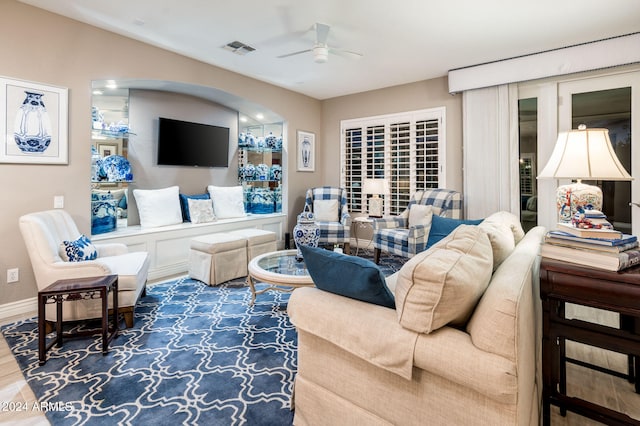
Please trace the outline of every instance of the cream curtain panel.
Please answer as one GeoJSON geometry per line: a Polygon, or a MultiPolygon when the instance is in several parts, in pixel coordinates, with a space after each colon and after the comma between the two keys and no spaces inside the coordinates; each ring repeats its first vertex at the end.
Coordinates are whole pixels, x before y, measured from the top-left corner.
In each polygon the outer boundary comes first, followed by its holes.
{"type": "Polygon", "coordinates": [[[519,156],[518,133],[518,104],[517,85],[513,84],[464,91],[463,96],[463,168],[465,218],[483,218],[497,211],[510,211],[519,217],[519,156]]]}

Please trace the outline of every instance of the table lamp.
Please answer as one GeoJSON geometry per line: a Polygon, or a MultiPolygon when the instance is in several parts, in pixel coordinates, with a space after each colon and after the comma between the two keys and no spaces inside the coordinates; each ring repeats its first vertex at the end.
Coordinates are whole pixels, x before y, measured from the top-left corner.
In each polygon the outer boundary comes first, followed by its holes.
{"type": "Polygon", "coordinates": [[[577,129],[559,133],[556,144],[549,160],[537,178],[576,179],[576,183],[559,186],[556,193],[556,202],[558,210],[558,218],[560,223],[570,223],[572,218],[579,209],[589,209],[602,210],[602,190],[596,186],[584,184],[580,180],[630,180],[634,178],[629,175],[618,159],[610,142],[608,130],[603,128],[587,128],[583,123],[577,129]]]}
{"type": "Polygon", "coordinates": [[[383,211],[383,199],[378,196],[381,194],[385,195],[388,191],[389,184],[387,179],[382,178],[380,179],[364,179],[363,186],[363,194],[370,194],[373,196],[368,201],[368,211],[370,217],[382,217],[383,211]]]}

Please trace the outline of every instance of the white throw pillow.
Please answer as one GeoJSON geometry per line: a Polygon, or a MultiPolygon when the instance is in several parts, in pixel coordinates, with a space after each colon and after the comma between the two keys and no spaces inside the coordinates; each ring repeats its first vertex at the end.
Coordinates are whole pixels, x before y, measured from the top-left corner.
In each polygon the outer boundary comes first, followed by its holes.
{"type": "Polygon", "coordinates": [[[242,186],[221,187],[210,185],[207,188],[213,203],[213,209],[216,218],[220,219],[242,217],[246,216],[243,197],[244,197],[242,186]]]}
{"type": "Polygon", "coordinates": [[[189,198],[191,199],[187,199],[191,222],[194,223],[203,223],[215,221],[215,217],[213,209],[213,205],[211,199],[193,199],[189,198]]]}
{"type": "Polygon", "coordinates": [[[329,200],[314,200],[313,205],[313,210],[316,221],[329,222],[339,222],[339,200],[335,199],[331,199],[329,200]]]}
{"type": "MultiPolygon", "coordinates": [[[[415,226],[420,225],[428,226],[430,228],[432,220],[433,213],[433,209],[431,205],[411,204],[409,211],[408,226],[411,227],[415,226]]],[[[428,234],[428,231],[425,233],[428,234]]]]}
{"type": "Polygon", "coordinates": [[[461,325],[467,321],[491,279],[493,263],[491,245],[486,233],[477,226],[460,225],[446,237],[424,252],[419,253],[404,264],[399,272],[395,287],[396,309],[400,324],[405,328],[421,333],[430,333],[449,323],[461,325]]]}
{"type": "Polygon", "coordinates": [[[155,190],[148,190],[134,189],[133,192],[138,208],[141,227],[158,227],[182,223],[182,216],[179,198],[179,186],[173,186],[155,190]]]}

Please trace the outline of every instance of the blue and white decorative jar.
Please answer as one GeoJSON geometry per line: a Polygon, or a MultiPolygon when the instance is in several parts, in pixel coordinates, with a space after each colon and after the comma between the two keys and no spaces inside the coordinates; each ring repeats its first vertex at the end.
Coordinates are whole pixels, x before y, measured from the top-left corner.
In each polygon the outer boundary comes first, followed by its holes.
{"type": "Polygon", "coordinates": [[[315,222],[315,217],[313,212],[305,211],[298,215],[297,223],[293,230],[295,244],[296,244],[297,250],[296,259],[302,259],[303,257],[300,248],[303,245],[317,248],[320,236],[320,229],[315,222]]]}
{"type": "Polygon", "coordinates": [[[117,221],[116,202],[111,193],[102,194],[92,193],[91,210],[91,233],[95,235],[110,232],[116,229],[117,221]]]}
{"type": "Polygon", "coordinates": [[[282,169],[280,165],[276,164],[275,164],[271,166],[269,173],[269,179],[275,181],[280,181],[282,176],[282,169]]]}
{"type": "Polygon", "coordinates": [[[245,133],[241,132],[240,132],[238,136],[238,144],[241,148],[242,147],[246,146],[246,137],[245,133]]]}
{"type": "Polygon", "coordinates": [[[250,181],[255,179],[256,170],[255,166],[251,163],[248,163],[244,166],[243,171],[243,176],[245,181],[250,181]]]}
{"type": "Polygon", "coordinates": [[[249,132],[247,132],[244,136],[244,146],[250,147],[254,147],[255,145],[255,137],[249,132]]]}
{"type": "Polygon", "coordinates": [[[270,170],[268,165],[260,163],[262,164],[257,165],[255,169],[255,177],[257,180],[264,181],[269,180],[270,170]]]}
{"type": "Polygon", "coordinates": [[[276,142],[275,149],[278,150],[282,150],[283,144],[283,139],[282,135],[276,138],[276,142]]]}
{"type": "Polygon", "coordinates": [[[274,207],[274,212],[278,213],[282,212],[282,189],[280,187],[273,189],[274,207]]]}
{"type": "Polygon", "coordinates": [[[247,213],[251,212],[251,199],[253,188],[250,186],[246,186],[243,190],[243,197],[244,209],[247,213]]]}
{"type": "Polygon", "coordinates": [[[16,115],[14,123],[14,139],[19,149],[24,152],[33,153],[42,153],[48,148],[51,142],[52,128],[49,116],[42,98],[45,94],[32,91],[25,91],[26,96],[16,115]]]}
{"type": "Polygon", "coordinates": [[[267,147],[267,145],[264,137],[257,137],[255,141],[255,147],[259,149],[263,149],[267,147]]]}
{"type": "Polygon", "coordinates": [[[275,137],[271,131],[265,138],[266,147],[272,149],[276,149],[277,141],[276,135],[275,137]]]}
{"type": "Polygon", "coordinates": [[[254,188],[251,194],[251,212],[255,214],[268,214],[274,212],[274,203],[272,194],[269,188],[254,188]]]}
{"type": "Polygon", "coordinates": [[[91,149],[91,182],[98,182],[106,178],[106,174],[103,168],[102,162],[102,158],[94,146],[92,144],[91,149]]]}

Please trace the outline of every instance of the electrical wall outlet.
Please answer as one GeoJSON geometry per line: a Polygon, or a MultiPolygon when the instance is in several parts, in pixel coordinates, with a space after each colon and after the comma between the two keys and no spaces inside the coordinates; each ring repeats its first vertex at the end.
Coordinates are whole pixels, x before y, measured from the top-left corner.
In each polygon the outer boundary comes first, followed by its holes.
{"type": "Polygon", "coordinates": [[[19,269],[17,268],[7,269],[7,283],[14,283],[19,281],[19,269]]]}

